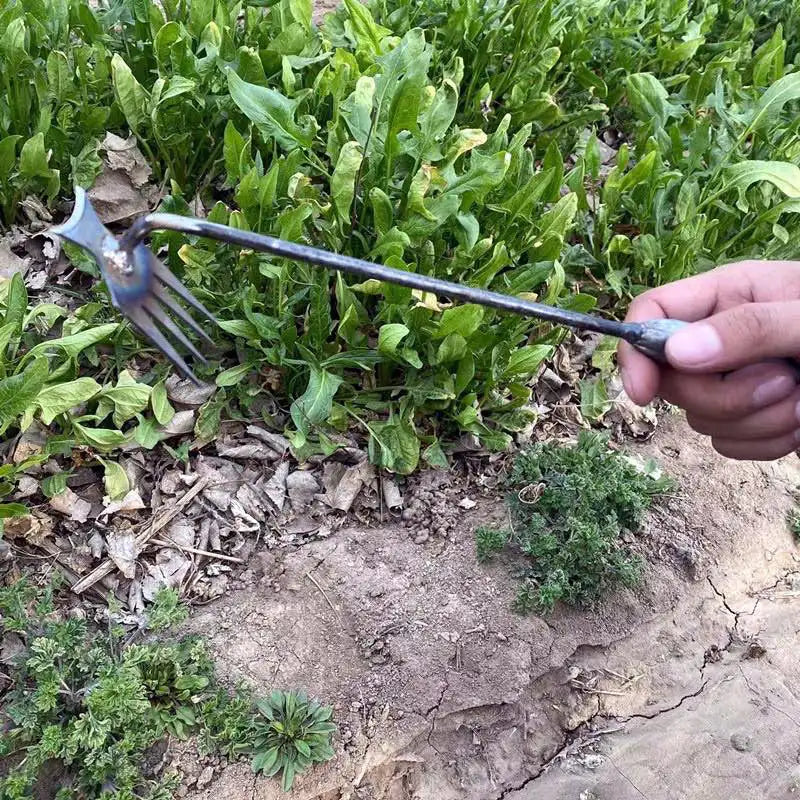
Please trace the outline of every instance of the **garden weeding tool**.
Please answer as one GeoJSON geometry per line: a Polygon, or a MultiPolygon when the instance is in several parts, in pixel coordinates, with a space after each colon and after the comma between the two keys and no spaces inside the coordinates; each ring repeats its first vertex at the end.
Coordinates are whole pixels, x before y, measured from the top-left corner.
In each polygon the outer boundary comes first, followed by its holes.
{"type": "Polygon", "coordinates": [[[563,309],[499,293],[400,270],[351,257],[198,219],[155,212],[136,219],[118,239],[101,222],[84,190],[77,186],[73,213],[65,223],[52,229],[53,233],[89,251],[97,261],[115,307],[187,377],[200,383],[165,334],[170,334],[203,364],[207,361],[166,312],[172,312],[208,344],[214,345],[207,333],[170,294],[169,289],[215,325],[214,317],[155,256],[143,242],[146,236],[155,230],[169,230],[213,239],[281,257],[352,274],[363,279],[375,279],[449,298],[504,310],[574,328],[597,332],[625,340],[654,360],[663,362],[666,342],[670,335],[687,323],[669,318],[640,322],[621,322],[563,309]]]}

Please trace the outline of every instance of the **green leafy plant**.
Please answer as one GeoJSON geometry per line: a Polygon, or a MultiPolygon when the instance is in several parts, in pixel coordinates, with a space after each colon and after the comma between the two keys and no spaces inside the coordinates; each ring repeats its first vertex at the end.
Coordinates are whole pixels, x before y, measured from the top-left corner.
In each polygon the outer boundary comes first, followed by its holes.
{"type": "Polygon", "coordinates": [[[304,692],[289,692],[275,691],[266,699],[260,700],[256,705],[260,715],[254,726],[253,747],[254,751],[253,768],[256,773],[262,772],[270,776],[282,772],[282,784],[285,791],[290,791],[296,775],[302,773],[311,765],[328,760],[334,756],[330,741],[336,726],[330,722],[332,709],[307,698],[304,692]]]}
{"type": "MultiPolygon", "coordinates": [[[[136,797],[162,799],[171,796],[179,778],[173,775],[156,779],[142,772],[146,751],[167,734],[183,738],[196,733],[207,746],[230,756],[260,751],[269,737],[246,688],[231,693],[217,684],[213,664],[201,639],[189,638],[173,643],[155,640],[135,645],[119,625],[110,625],[107,631],[93,631],[84,620],[65,618],[58,612],[52,587],[40,589],[25,579],[0,589],[0,611],[3,633],[16,635],[20,650],[10,668],[10,682],[2,698],[0,754],[5,770],[0,782],[0,796],[13,800],[32,799],[45,768],[57,764],[60,768],[51,793],[60,798],[100,798],[114,800],[136,797]]],[[[287,747],[280,750],[281,763],[294,775],[313,762],[332,757],[330,712],[308,704],[302,696],[284,695],[284,709],[291,712],[285,719],[301,757],[290,759],[287,747]],[[300,708],[315,717],[310,725],[303,715],[300,728],[294,727],[300,708]]],[[[156,601],[151,623],[160,629],[183,616],[174,592],[162,591],[156,601]]],[[[274,730],[280,733],[283,717],[276,711],[274,730]]]]}
{"type": "Polygon", "coordinates": [[[635,531],[654,496],[671,486],[667,478],[654,477],[653,470],[640,470],[617,452],[610,450],[602,436],[584,431],[574,445],[539,444],[518,456],[508,479],[508,502],[512,523],[508,530],[479,529],[476,533],[478,560],[486,560],[505,548],[522,558],[521,583],[514,604],[519,611],[551,611],[557,602],[583,606],[593,604],[617,584],[635,585],[640,576],[640,562],[620,539],[623,531],[635,531]]]}

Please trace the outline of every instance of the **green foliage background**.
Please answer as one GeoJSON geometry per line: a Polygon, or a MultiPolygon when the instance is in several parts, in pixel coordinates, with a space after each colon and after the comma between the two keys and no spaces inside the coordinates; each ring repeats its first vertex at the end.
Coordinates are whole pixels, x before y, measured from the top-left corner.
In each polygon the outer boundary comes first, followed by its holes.
{"type": "MultiPolygon", "coordinates": [[[[632,293],[736,258],[797,256],[800,179],[798,3],[767,0],[704,2],[645,0],[498,1],[444,0],[347,1],[318,28],[311,20],[311,0],[283,0],[269,4],[228,0],[115,0],[93,9],[85,0],[9,0],[0,13],[0,219],[10,226],[27,195],[57,205],[75,183],[90,187],[102,167],[97,145],[106,130],[135,134],[157,180],[169,189],[162,209],[187,214],[193,197],[201,196],[213,219],[432,275],[584,310],[621,314],[632,293]],[[597,136],[613,128],[623,140],[614,167],[604,169],[597,136]]],[[[337,434],[355,425],[368,437],[372,461],[398,473],[447,462],[441,445],[460,431],[474,434],[489,448],[506,448],[513,434],[535,422],[530,380],[563,335],[549,326],[471,306],[452,307],[404,289],[370,281],[354,285],[340,275],[174,235],[160,235],[168,264],[222,320],[221,352],[204,375],[220,387],[198,418],[197,436],[212,439],[221,416],[270,417],[264,397],[274,386],[290,410],[285,423],[299,457],[336,448],[337,434]]],[[[163,394],[164,365],[157,361],[138,382],[120,372],[137,343],[126,326],[117,324],[100,285],[92,302],[66,318],[8,281],[1,286],[0,426],[8,432],[41,419],[65,448],[77,442],[106,451],[134,438],[152,448],[171,412],[163,394]],[[57,346],[39,343],[65,333],[83,337],[57,346]]],[[[77,265],[92,274],[93,265],[74,253],[77,265]]]]}

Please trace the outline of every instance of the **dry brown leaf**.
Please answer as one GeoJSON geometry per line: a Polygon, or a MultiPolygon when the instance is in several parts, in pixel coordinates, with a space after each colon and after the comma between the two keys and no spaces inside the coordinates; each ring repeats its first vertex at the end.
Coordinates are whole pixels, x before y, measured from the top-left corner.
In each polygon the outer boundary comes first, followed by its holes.
{"type": "Polygon", "coordinates": [[[141,550],[137,542],[135,534],[131,531],[120,532],[112,531],[107,534],[106,540],[108,555],[126,578],[132,579],[135,575],[136,560],[141,550]]]}
{"type": "Polygon", "coordinates": [[[225,459],[209,457],[198,458],[195,466],[198,476],[208,478],[208,484],[201,494],[221,511],[227,511],[238,488],[243,483],[241,467],[225,459]]]}
{"type": "Polygon", "coordinates": [[[68,487],[63,491],[49,499],[49,506],[61,514],[76,522],[85,523],[87,520],[91,511],[91,504],[77,495],[68,487]]]}
{"type": "Polygon", "coordinates": [[[175,413],[169,423],[157,430],[166,438],[188,434],[193,431],[195,422],[195,412],[191,410],[183,410],[175,413]]]}
{"type": "Polygon", "coordinates": [[[348,467],[340,463],[331,463],[326,465],[323,476],[323,484],[325,488],[324,502],[332,508],[346,512],[350,510],[353,503],[365,484],[371,482],[375,476],[375,471],[373,465],[365,460],[358,464],[348,467]]]}
{"type": "Polygon", "coordinates": [[[24,277],[28,269],[29,264],[29,260],[21,258],[12,251],[8,241],[4,239],[0,239],[0,279],[8,279],[12,278],[14,274],[19,274],[24,277]]]}
{"type": "Polygon", "coordinates": [[[247,434],[266,444],[275,452],[277,456],[282,457],[289,451],[290,444],[287,438],[281,435],[264,429],[254,425],[249,425],[246,430],[247,434]]]}
{"type": "Polygon", "coordinates": [[[110,169],[124,171],[130,178],[132,183],[136,188],[140,188],[148,182],[152,171],[146,159],[139,148],[134,134],[125,139],[108,132],[99,149],[105,153],[105,160],[110,169]]]}
{"type": "Polygon", "coordinates": [[[277,467],[275,472],[267,482],[263,490],[264,492],[279,512],[283,510],[286,496],[286,484],[289,471],[289,466],[287,462],[281,462],[277,467]]]}
{"type": "Polygon", "coordinates": [[[626,433],[640,440],[649,439],[653,434],[657,426],[658,420],[655,410],[652,406],[640,407],[631,400],[624,389],[620,376],[616,373],[607,382],[607,391],[609,400],[612,404],[610,410],[606,415],[606,421],[612,424],[616,422],[621,423],[626,433]]]}
{"type": "Polygon", "coordinates": [[[319,483],[313,475],[307,470],[297,470],[286,477],[286,488],[293,510],[297,511],[308,508],[313,502],[320,489],[319,483]]]}
{"type": "Polygon", "coordinates": [[[31,457],[41,453],[46,443],[46,432],[39,422],[34,421],[21,436],[14,451],[13,460],[16,465],[31,457]]]}
{"type": "Polygon", "coordinates": [[[30,514],[25,516],[11,518],[4,521],[4,535],[9,538],[24,539],[36,547],[53,534],[52,524],[49,518],[30,514]]]}
{"type": "Polygon", "coordinates": [[[246,460],[251,459],[271,462],[276,461],[279,457],[277,453],[269,447],[261,443],[250,443],[244,444],[236,442],[223,440],[216,443],[216,449],[219,456],[229,458],[246,460]]]}
{"type": "MultiPolygon", "coordinates": [[[[121,512],[127,512],[140,510],[146,507],[137,489],[132,489],[123,497],[117,501],[109,502],[104,510],[100,513],[100,517],[106,517],[121,512]]],[[[109,500],[108,496],[103,498],[104,503],[109,500]]]]}
{"type": "Polygon", "coordinates": [[[206,402],[214,393],[216,389],[215,385],[198,385],[187,379],[182,379],[172,374],[167,380],[166,385],[167,392],[169,399],[176,403],[189,406],[199,406],[206,402]]]}
{"type": "Polygon", "coordinates": [[[147,567],[148,573],[142,581],[141,585],[143,597],[151,602],[161,587],[178,588],[183,581],[191,567],[191,560],[176,550],[172,548],[160,550],[156,556],[156,564],[147,567]]]}
{"type": "Polygon", "coordinates": [[[403,507],[403,499],[396,482],[389,478],[384,478],[382,482],[382,487],[384,502],[388,509],[395,510],[403,507]]]}

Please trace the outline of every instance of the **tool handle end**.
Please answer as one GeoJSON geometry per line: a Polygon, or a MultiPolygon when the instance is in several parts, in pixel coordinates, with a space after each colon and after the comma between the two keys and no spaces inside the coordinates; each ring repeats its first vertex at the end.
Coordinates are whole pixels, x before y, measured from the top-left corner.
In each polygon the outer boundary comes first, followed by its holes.
{"type": "Polygon", "coordinates": [[[635,348],[658,363],[666,363],[665,349],[667,341],[675,332],[689,324],[688,322],[672,319],[658,319],[632,324],[631,336],[626,338],[635,348]]]}

